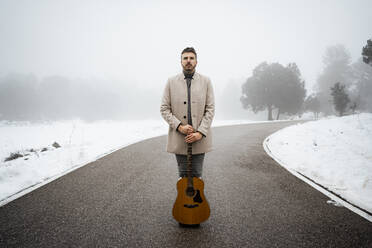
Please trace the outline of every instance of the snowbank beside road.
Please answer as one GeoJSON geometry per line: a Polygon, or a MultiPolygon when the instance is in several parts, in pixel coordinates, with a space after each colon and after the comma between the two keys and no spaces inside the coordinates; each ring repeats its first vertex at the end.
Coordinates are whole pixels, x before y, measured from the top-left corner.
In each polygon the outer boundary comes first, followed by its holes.
{"type": "Polygon", "coordinates": [[[270,155],[289,171],[299,173],[328,189],[330,191],[340,196],[349,202],[366,211],[372,214],[372,114],[363,113],[355,115],[334,118],[308,122],[288,127],[281,130],[271,135],[265,140],[264,144],[269,150],[270,155]]]}

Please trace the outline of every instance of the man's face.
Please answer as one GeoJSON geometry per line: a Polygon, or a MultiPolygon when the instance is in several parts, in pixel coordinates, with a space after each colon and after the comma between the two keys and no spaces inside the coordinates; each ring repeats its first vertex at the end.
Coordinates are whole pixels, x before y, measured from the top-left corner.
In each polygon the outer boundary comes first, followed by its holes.
{"type": "Polygon", "coordinates": [[[196,57],[195,59],[195,54],[191,52],[186,52],[182,54],[181,59],[181,63],[184,71],[189,72],[193,72],[197,64],[196,57]]]}

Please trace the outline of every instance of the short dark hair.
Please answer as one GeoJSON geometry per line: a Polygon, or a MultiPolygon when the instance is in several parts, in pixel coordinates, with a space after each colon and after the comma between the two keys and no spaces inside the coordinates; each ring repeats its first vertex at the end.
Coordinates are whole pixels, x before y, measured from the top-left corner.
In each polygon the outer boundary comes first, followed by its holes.
{"type": "Polygon", "coordinates": [[[183,50],[181,54],[181,58],[182,58],[182,54],[187,52],[191,52],[195,54],[195,58],[197,59],[197,54],[194,48],[192,47],[187,47],[184,49],[183,50]]]}

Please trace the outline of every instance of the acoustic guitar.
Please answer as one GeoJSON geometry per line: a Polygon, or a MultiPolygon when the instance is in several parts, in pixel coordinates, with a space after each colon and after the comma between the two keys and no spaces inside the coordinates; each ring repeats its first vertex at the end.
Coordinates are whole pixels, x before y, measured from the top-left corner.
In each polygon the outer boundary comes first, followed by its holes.
{"type": "Polygon", "coordinates": [[[177,183],[177,188],[178,194],[175,202],[173,208],[173,216],[179,223],[189,225],[199,224],[204,221],[208,219],[210,215],[210,208],[206,198],[204,194],[204,181],[197,177],[192,177],[191,169],[192,163],[192,143],[188,143],[187,158],[187,176],[180,179],[177,183]]]}

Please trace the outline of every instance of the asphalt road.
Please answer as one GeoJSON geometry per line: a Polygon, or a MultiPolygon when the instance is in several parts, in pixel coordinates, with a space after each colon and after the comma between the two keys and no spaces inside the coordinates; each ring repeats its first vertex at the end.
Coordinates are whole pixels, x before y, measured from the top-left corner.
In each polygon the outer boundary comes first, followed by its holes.
{"type": "Polygon", "coordinates": [[[0,247],[372,247],[372,223],[343,207],[337,207],[326,203],[328,198],[288,172],[267,155],[262,146],[263,139],[272,133],[296,122],[281,122],[221,127],[213,128],[214,151],[206,154],[203,173],[205,184],[205,193],[211,208],[211,217],[198,228],[181,228],[173,218],[171,213],[176,194],[177,170],[175,156],[165,152],[166,136],[154,138],[126,147],[78,169],[15,200],[0,208],[0,247]]]}

